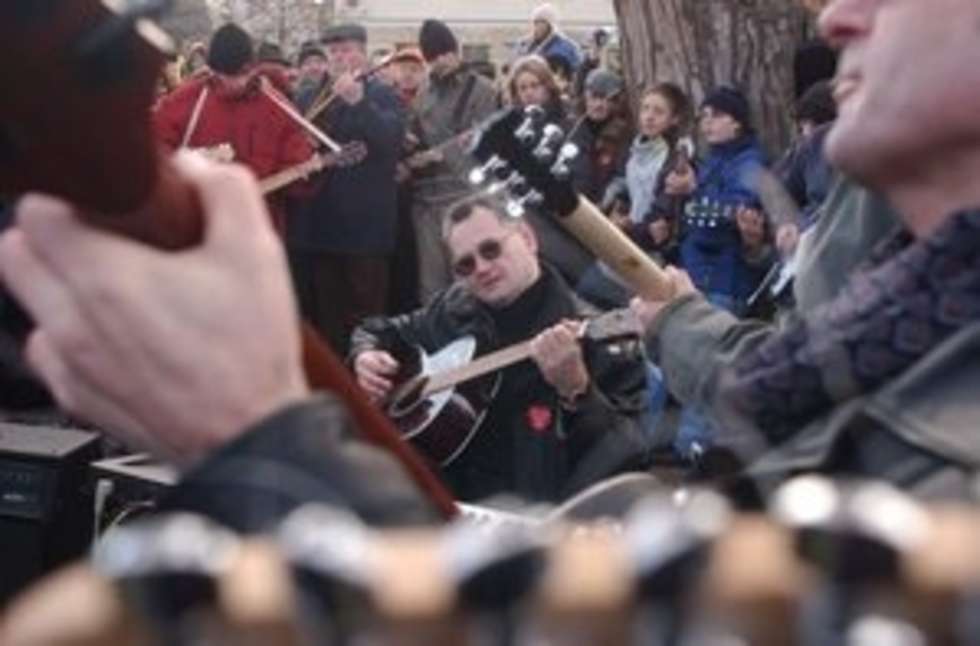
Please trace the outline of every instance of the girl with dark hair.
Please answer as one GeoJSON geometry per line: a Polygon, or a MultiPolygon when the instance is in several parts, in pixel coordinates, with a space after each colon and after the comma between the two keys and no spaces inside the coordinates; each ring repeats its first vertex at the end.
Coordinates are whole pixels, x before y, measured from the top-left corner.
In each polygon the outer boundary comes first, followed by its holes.
{"type": "Polygon", "coordinates": [[[561,89],[555,76],[546,60],[535,54],[518,59],[514,64],[507,84],[508,100],[511,104],[519,107],[538,106],[545,110],[549,122],[564,125],[568,113],[562,101],[561,89]]]}
{"type": "MultiPolygon", "coordinates": [[[[610,218],[639,245],[659,262],[672,261],[675,244],[676,222],[683,207],[684,197],[666,193],[666,180],[671,171],[689,162],[692,150],[683,151],[689,144],[679,144],[690,120],[690,102],[683,90],[671,83],[660,83],[642,92],[636,125],[637,132],[620,175],[609,186],[600,205],[610,212],[610,218]]],[[[625,286],[602,263],[596,263],[583,276],[577,287],[579,294],[600,307],[618,307],[626,305],[631,295],[625,286]]]]}

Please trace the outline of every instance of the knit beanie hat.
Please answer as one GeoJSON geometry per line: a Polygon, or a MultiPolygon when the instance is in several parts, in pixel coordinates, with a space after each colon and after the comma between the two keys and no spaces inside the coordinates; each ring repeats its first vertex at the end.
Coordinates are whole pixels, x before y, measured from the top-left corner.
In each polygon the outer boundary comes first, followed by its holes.
{"type": "Polygon", "coordinates": [[[208,66],[214,71],[228,75],[236,74],[253,59],[253,43],[251,38],[245,30],[233,23],[228,23],[219,28],[212,37],[210,42],[207,59],[208,66]]]}
{"type": "Polygon", "coordinates": [[[702,108],[709,107],[717,111],[728,115],[741,125],[744,131],[751,131],[750,110],[748,102],[744,95],[738,90],[729,86],[721,86],[706,96],[701,105],[702,108]]]}
{"type": "Polygon", "coordinates": [[[434,19],[430,19],[423,22],[419,35],[419,46],[426,61],[431,61],[445,53],[457,52],[459,48],[458,42],[450,29],[444,22],[434,19]]]}
{"type": "Polygon", "coordinates": [[[541,20],[548,23],[556,28],[559,20],[559,14],[557,9],[551,2],[545,2],[534,9],[531,14],[531,20],[534,21],[541,20]]]}

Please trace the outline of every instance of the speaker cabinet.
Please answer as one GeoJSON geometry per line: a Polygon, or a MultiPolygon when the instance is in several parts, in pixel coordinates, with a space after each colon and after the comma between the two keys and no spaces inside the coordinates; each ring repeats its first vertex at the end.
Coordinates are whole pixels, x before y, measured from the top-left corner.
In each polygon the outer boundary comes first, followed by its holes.
{"type": "Polygon", "coordinates": [[[99,440],[96,434],[76,430],[0,423],[0,608],[31,582],[61,565],[85,554],[92,536],[93,502],[91,488],[88,484],[88,464],[99,457],[99,440]]]}

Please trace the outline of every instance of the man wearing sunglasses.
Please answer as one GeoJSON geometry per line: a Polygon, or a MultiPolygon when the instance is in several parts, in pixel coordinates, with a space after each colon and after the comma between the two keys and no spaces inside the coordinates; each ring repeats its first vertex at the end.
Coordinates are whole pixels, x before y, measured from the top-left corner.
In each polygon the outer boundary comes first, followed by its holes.
{"type": "Polygon", "coordinates": [[[641,354],[578,343],[578,321],[594,312],[574,297],[556,271],[538,261],[538,244],[532,229],[525,222],[507,217],[501,205],[491,198],[480,196],[466,199],[449,208],[442,231],[456,281],[421,310],[395,318],[369,318],[353,333],[351,359],[360,385],[377,401],[390,392],[399,365],[393,349],[416,345],[431,353],[464,335],[474,335],[480,354],[531,339],[532,359],[503,369],[498,380],[488,380],[485,395],[490,404],[475,438],[460,457],[442,471],[444,476],[459,499],[474,500],[501,493],[516,494],[530,501],[557,501],[604,477],[641,465],[645,452],[641,426],[647,414],[645,368],[641,354]]]}

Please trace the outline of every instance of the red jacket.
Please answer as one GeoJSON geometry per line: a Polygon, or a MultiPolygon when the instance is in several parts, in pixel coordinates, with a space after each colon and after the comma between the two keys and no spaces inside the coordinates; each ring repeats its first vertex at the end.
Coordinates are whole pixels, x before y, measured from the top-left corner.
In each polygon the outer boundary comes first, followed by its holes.
{"type": "MultiPolygon", "coordinates": [[[[278,68],[265,65],[253,67],[235,78],[209,74],[188,81],[160,100],[154,114],[154,125],[160,140],[171,149],[177,149],[183,141],[197,103],[205,87],[209,90],[188,143],[189,148],[211,147],[224,143],[230,144],[235,153],[235,161],[249,167],[260,179],[306,161],[314,154],[314,149],[305,131],[260,90],[260,78],[266,77],[287,103],[289,88],[285,75],[278,68]]],[[[281,223],[278,213],[273,215],[278,227],[281,223]]]]}

